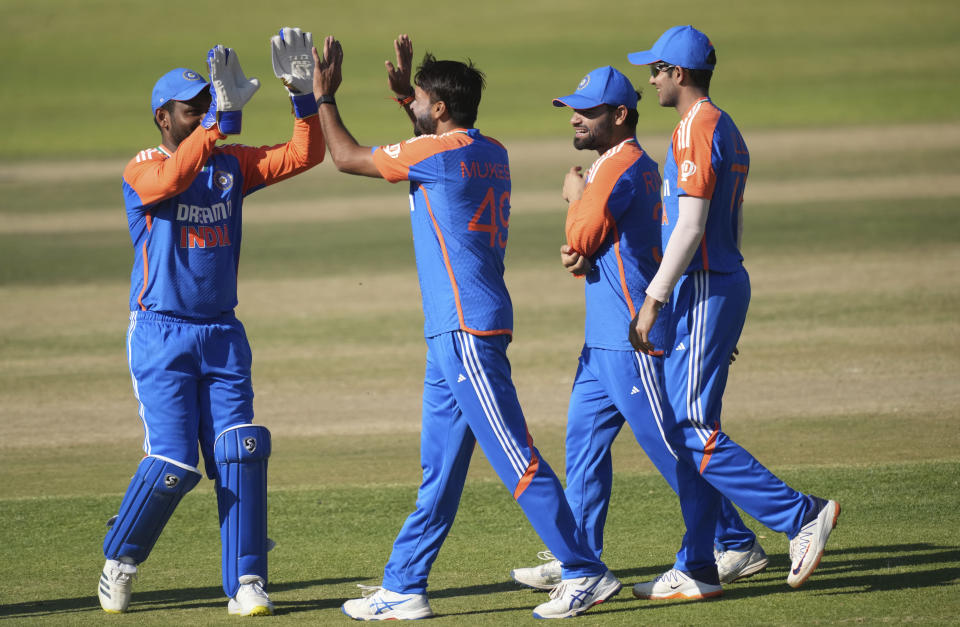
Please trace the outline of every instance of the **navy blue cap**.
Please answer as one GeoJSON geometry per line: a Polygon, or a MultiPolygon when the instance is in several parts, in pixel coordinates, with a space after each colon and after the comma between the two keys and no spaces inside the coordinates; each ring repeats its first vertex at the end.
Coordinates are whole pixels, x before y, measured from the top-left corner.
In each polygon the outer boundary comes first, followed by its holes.
{"type": "Polygon", "coordinates": [[[553,99],[553,105],[557,107],[567,106],[576,109],[588,109],[603,104],[615,106],[623,105],[630,109],[637,109],[638,95],[629,79],[622,73],[610,66],[605,66],[593,70],[581,80],[575,92],[571,95],[553,99]]]}
{"type": "Polygon", "coordinates": [[[158,80],[152,91],[151,108],[152,114],[169,100],[186,101],[193,98],[209,85],[203,76],[192,70],[185,68],[175,68],[164,75],[158,80]]]}
{"type": "Polygon", "coordinates": [[[636,52],[628,54],[629,61],[635,65],[647,65],[662,61],[675,66],[691,69],[713,70],[716,64],[708,62],[710,53],[714,51],[714,46],[705,34],[690,25],[672,27],[662,34],[650,50],[636,52]]]}

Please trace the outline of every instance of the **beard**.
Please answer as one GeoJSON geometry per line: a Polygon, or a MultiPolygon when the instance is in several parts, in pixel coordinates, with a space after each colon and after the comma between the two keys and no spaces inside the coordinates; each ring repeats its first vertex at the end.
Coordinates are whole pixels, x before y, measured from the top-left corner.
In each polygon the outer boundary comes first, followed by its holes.
{"type": "Polygon", "coordinates": [[[612,136],[613,128],[612,119],[609,124],[596,126],[592,129],[586,128],[587,134],[579,137],[575,135],[573,139],[573,145],[578,150],[598,150],[609,144],[612,136]]]}
{"type": "Polygon", "coordinates": [[[193,126],[175,124],[170,131],[170,137],[175,146],[179,146],[186,138],[190,136],[195,129],[199,126],[199,119],[197,123],[192,125],[193,126]]]}
{"type": "Polygon", "coordinates": [[[414,130],[415,136],[428,135],[435,134],[437,129],[438,122],[427,115],[416,115],[414,122],[414,130]]]}

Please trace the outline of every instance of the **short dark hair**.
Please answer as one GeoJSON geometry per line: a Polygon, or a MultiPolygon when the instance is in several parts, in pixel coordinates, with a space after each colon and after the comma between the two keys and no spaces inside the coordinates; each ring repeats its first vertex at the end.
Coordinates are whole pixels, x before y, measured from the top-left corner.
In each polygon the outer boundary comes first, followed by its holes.
{"type": "MultiPolygon", "coordinates": [[[[639,114],[637,108],[628,108],[625,123],[627,127],[635,132],[639,118],[639,114]]],[[[619,107],[617,106],[606,104],[607,111],[610,112],[616,111],[619,107]]],[[[636,91],[638,103],[642,98],[642,93],[636,91]]]]}
{"type": "MultiPolygon", "coordinates": [[[[713,71],[704,69],[687,69],[692,83],[696,87],[706,91],[710,90],[709,89],[713,71]]],[[[717,60],[715,50],[711,50],[707,59],[707,63],[711,65],[715,65],[717,60]]]]}
{"type": "MultiPolygon", "coordinates": [[[[159,108],[166,110],[168,114],[172,115],[175,101],[173,100],[168,100],[159,108]]],[[[160,126],[156,120],[156,111],[154,111],[154,116],[153,121],[158,130],[162,130],[160,126]]]]}
{"type": "Polygon", "coordinates": [[[438,60],[428,52],[424,56],[414,78],[415,84],[430,95],[431,102],[443,101],[451,115],[451,119],[457,124],[466,127],[472,127],[476,120],[482,92],[485,86],[485,76],[468,58],[466,63],[447,60],[438,60]]]}

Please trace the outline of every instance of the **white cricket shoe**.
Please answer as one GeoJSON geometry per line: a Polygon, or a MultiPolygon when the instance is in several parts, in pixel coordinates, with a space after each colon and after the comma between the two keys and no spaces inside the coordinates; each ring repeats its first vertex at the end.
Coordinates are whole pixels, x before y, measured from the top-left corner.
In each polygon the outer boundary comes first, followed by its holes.
{"type": "Polygon", "coordinates": [[[543,619],[566,618],[576,616],[616,595],[621,589],[621,582],[615,577],[611,571],[607,570],[603,575],[562,580],[550,593],[551,600],[536,607],[533,612],[534,618],[543,619]]]}
{"type": "Polygon", "coordinates": [[[789,551],[791,559],[791,567],[787,577],[787,583],[794,588],[801,586],[809,577],[817,567],[822,557],[826,543],[837,522],[840,512],[840,505],[835,501],[813,497],[820,506],[818,516],[803,526],[798,534],[790,540],[789,551]]]}
{"type": "Polygon", "coordinates": [[[348,600],[341,607],[342,612],[349,617],[358,620],[413,620],[432,617],[433,614],[425,594],[404,594],[391,591],[378,586],[361,586],[363,593],[362,598],[348,600]]]}
{"type": "Polygon", "coordinates": [[[244,575],[239,578],[240,585],[235,596],[228,601],[228,614],[243,616],[266,616],[274,614],[274,606],[264,588],[264,581],[257,575],[244,575]]]}
{"type": "Polygon", "coordinates": [[[537,556],[546,563],[534,567],[514,569],[510,574],[515,581],[522,585],[541,590],[551,590],[562,581],[562,563],[556,559],[550,551],[540,551],[537,556]]]}
{"type": "Polygon", "coordinates": [[[676,569],[672,569],[658,576],[652,581],[635,584],[633,588],[633,594],[636,598],[653,600],[680,599],[694,600],[714,597],[722,595],[723,591],[722,586],[699,581],[691,577],[684,572],[676,569]]]}
{"type": "Polygon", "coordinates": [[[752,545],[744,550],[731,550],[715,551],[719,580],[721,584],[728,584],[761,572],[767,568],[769,560],[756,538],[752,545]]]}
{"type": "MultiPolygon", "coordinates": [[[[102,609],[109,613],[122,613],[127,611],[132,595],[132,580],[136,578],[137,566],[127,561],[107,559],[101,574],[98,589],[98,595],[102,609]]],[[[130,558],[121,558],[125,560],[130,558]]]]}

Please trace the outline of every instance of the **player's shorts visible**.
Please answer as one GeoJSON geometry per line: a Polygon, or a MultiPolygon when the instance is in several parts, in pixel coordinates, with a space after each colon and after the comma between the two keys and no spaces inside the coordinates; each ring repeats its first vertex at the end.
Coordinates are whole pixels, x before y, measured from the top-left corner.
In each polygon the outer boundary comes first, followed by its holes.
{"type": "Polygon", "coordinates": [[[215,320],[195,321],[153,312],[131,311],[127,340],[127,354],[135,394],[139,402],[139,412],[144,428],[144,450],[146,454],[164,457],[196,468],[198,461],[198,439],[208,454],[217,434],[233,426],[250,423],[253,417],[251,371],[251,351],[243,326],[231,312],[215,320]]]}

